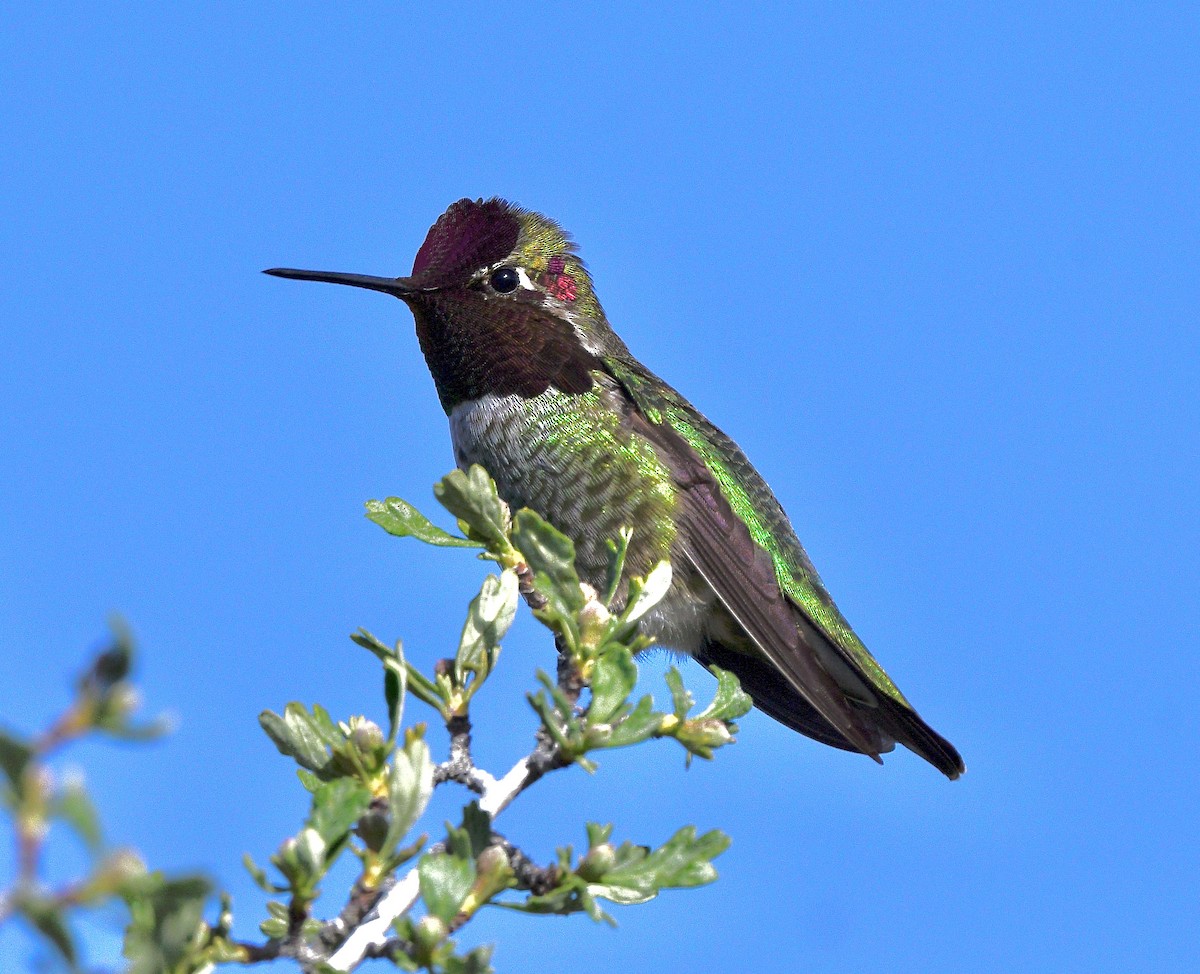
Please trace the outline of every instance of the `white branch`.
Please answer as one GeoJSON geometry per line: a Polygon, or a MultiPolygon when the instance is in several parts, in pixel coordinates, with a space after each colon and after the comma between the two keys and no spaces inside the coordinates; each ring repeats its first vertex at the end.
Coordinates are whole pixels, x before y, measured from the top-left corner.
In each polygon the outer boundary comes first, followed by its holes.
{"type": "Polygon", "coordinates": [[[369,948],[384,943],[388,938],[392,922],[409,910],[419,895],[418,874],[415,866],[378,901],[369,919],[360,924],[343,943],[328,962],[335,970],[350,971],[360,963],[369,948]]]}
{"type": "Polygon", "coordinates": [[[531,755],[519,761],[503,778],[498,780],[491,778],[479,800],[479,807],[494,819],[504,809],[509,805],[524,788],[528,782],[531,770],[531,755]]]}
{"type": "MultiPolygon", "coordinates": [[[[369,949],[382,944],[389,938],[392,923],[410,909],[419,896],[418,872],[415,866],[386,893],[378,901],[367,920],[358,925],[329,960],[330,967],[340,971],[350,971],[360,963],[369,949]]],[[[510,804],[529,782],[532,771],[533,754],[522,759],[500,779],[476,768],[477,778],[484,790],[479,799],[479,807],[494,819],[510,804]]]]}

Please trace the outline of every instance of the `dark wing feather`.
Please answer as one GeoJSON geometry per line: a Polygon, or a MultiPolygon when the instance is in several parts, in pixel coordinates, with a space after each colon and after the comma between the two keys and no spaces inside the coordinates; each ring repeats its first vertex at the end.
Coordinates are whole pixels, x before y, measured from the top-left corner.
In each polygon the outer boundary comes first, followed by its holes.
{"type": "MultiPolygon", "coordinates": [[[[770,555],[755,544],[747,528],[734,514],[711,473],[687,443],[669,427],[649,423],[638,413],[632,418],[636,431],[655,443],[681,489],[677,516],[683,537],[687,539],[684,555],[694,569],[703,577],[752,644],[828,724],[855,749],[876,757],[888,744],[852,703],[818,659],[810,627],[798,626],[795,611],[780,590],[770,555]]],[[[737,675],[738,666],[729,667],[737,675]]]]}
{"type": "Polygon", "coordinates": [[[733,650],[718,640],[708,640],[695,655],[695,659],[703,666],[715,665],[735,673],[743,689],[750,694],[755,707],[789,728],[827,745],[850,751],[860,751],[842,735],[786,680],[781,680],[778,669],[766,659],[733,650]]]}
{"type": "MultiPolygon", "coordinates": [[[[640,434],[654,442],[680,488],[679,519],[688,543],[685,554],[694,569],[702,575],[746,634],[761,659],[755,667],[743,667],[750,679],[765,688],[763,661],[783,675],[804,704],[797,715],[779,719],[819,740],[877,756],[898,740],[954,779],[965,769],[957,750],[919,717],[854,633],[829,596],[773,495],[741,451],[684,399],[633,361],[608,359],[606,365],[637,407],[628,420],[640,434]],[[744,513],[757,520],[762,539],[757,541],[745,519],[734,513],[727,490],[741,491],[744,513]]],[[[763,708],[774,715],[786,707],[782,692],[768,692],[763,708]]],[[[719,645],[704,651],[737,661],[740,647],[719,645]]]]}

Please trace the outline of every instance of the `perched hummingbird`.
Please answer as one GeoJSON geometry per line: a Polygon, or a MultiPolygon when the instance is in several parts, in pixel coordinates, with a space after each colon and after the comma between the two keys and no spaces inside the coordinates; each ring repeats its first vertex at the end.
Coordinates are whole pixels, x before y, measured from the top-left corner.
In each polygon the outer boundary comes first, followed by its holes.
{"type": "Polygon", "coordinates": [[[432,226],[407,277],[390,278],[281,268],[265,271],[274,276],[350,285],[391,294],[405,302],[415,317],[417,335],[449,422],[456,463],[484,465],[508,505],[534,509],[574,541],[580,577],[600,589],[609,564],[606,543],[625,525],[633,528],[626,566],[642,576],[665,557],[674,568],[672,588],[642,626],[659,643],[734,672],[760,709],[792,729],[832,746],[878,757],[901,742],[953,779],[966,770],[957,750],[918,715],[862,643],[835,605],[773,493],[737,445],[633,355],[608,323],[574,242],[555,222],[498,198],[457,201],[432,226]]]}

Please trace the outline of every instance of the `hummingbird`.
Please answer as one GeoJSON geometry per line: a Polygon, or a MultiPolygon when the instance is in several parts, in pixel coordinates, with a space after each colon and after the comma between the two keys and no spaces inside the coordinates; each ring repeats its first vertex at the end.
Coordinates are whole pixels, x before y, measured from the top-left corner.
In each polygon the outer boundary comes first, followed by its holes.
{"type": "Polygon", "coordinates": [[[790,728],[820,742],[874,758],[902,743],[953,780],[966,770],[958,751],[923,720],[866,648],[834,603],[776,497],[739,447],[679,393],[637,360],[608,322],[575,242],[557,223],[500,198],[456,201],[432,226],[416,255],[411,274],[394,278],[278,267],[264,272],[277,277],[348,285],[396,296],[412,310],[419,342],[448,420],[456,464],[463,469],[476,462],[488,470],[502,499],[515,509],[528,506],[572,539],[580,578],[602,591],[609,563],[607,540],[632,527],[625,564],[633,575],[644,575],[666,557],[673,567],[672,583],[662,602],[642,620],[642,630],[659,644],[734,673],[759,709],[790,728]]]}

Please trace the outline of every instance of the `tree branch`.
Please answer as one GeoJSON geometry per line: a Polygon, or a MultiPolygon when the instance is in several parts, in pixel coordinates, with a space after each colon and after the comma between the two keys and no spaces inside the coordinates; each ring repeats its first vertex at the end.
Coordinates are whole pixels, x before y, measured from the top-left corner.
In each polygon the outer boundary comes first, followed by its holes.
{"type": "MultiPolygon", "coordinates": [[[[348,925],[349,933],[327,963],[336,970],[350,971],[366,958],[381,955],[371,952],[379,950],[390,940],[392,923],[411,908],[419,896],[418,869],[414,867],[375,901],[373,909],[356,925],[348,925]]],[[[547,773],[570,764],[544,736],[539,734],[538,744],[531,753],[519,761],[499,780],[470,762],[469,751],[464,754],[468,764],[461,777],[447,775],[441,780],[456,780],[480,794],[479,807],[494,820],[524,790],[547,773]]],[[[506,852],[513,847],[505,841],[506,852]]],[[[454,763],[453,759],[441,768],[454,763]]],[[[530,862],[522,855],[523,862],[530,862]]]]}

